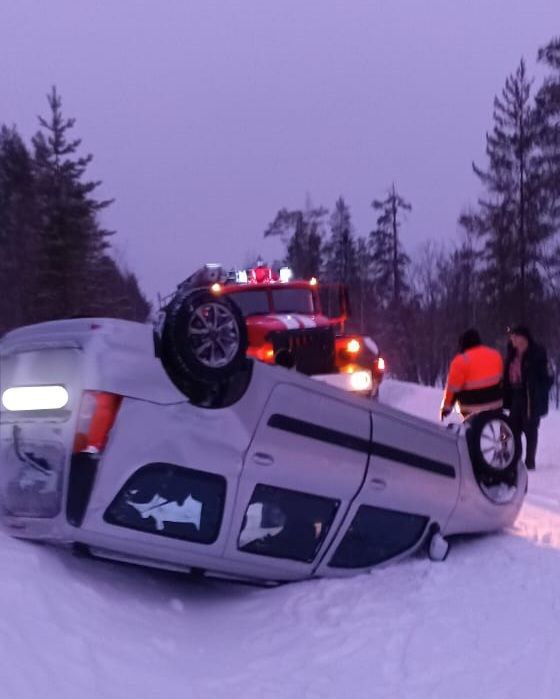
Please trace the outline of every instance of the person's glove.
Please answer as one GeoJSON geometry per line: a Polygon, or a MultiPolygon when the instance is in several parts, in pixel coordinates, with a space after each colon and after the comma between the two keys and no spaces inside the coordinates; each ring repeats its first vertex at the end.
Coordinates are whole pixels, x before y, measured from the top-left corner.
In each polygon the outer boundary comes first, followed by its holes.
{"type": "Polygon", "coordinates": [[[440,421],[444,421],[451,413],[452,412],[451,408],[443,406],[442,406],[439,411],[440,417],[440,421]]]}

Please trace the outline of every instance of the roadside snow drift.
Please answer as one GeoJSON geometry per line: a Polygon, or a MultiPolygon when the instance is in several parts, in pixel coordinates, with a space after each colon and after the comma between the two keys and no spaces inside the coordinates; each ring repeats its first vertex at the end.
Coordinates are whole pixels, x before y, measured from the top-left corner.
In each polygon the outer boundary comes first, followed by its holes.
{"type": "MultiPolygon", "coordinates": [[[[465,538],[455,543],[446,562],[437,564],[418,557],[352,579],[312,581],[268,589],[210,581],[195,582],[184,576],[81,558],[54,548],[18,541],[0,533],[0,696],[4,699],[121,699],[128,697],[234,698],[405,697],[555,698],[559,696],[560,614],[560,414],[553,413],[543,421],[536,473],[530,473],[529,494],[515,528],[493,536],[465,538]]],[[[381,399],[404,410],[435,420],[441,392],[403,383],[386,381],[381,399]]]]}

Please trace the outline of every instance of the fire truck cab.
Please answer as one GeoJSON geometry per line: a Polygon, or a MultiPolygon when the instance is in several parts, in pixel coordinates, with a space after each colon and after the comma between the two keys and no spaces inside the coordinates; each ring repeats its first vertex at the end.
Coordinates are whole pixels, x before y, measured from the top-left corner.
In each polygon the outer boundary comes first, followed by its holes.
{"type": "Polygon", "coordinates": [[[374,341],[367,336],[346,333],[345,328],[349,313],[346,288],[342,285],[322,284],[316,279],[294,279],[291,270],[286,267],[276,269],[262,265],[249,269],[226,272],[221,265],[209,264],[198,270],[180,285],[179,289],[207,288],[215,297],[227,297],[234,301],[244,318],[247,331],[247,356],[266,363],[292,367],[305,374],[343,389],[370,397],[376,396],[385,370],[385,364],[374,341]]]}

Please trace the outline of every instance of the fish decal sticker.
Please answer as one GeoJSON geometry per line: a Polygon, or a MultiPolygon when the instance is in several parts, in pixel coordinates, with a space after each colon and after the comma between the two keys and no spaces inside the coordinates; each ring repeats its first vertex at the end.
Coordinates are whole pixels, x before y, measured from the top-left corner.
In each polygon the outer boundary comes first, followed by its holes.
{"type": "Polygon", "coordinates": [[[182,504],[176,501],[167,499],[155,493],[151,501],[144,503],[135,502],[129,499],[125,502],[138,511],[142,518],[147,519],[151,517],[155,520],[155,526],[158,531],[162,531],[165,527],[165,523],[188,524],[193,524],[197,530],[200,530],[202,508],[202,502],[195,499],[190,495],[184,500],[182,504]]]}

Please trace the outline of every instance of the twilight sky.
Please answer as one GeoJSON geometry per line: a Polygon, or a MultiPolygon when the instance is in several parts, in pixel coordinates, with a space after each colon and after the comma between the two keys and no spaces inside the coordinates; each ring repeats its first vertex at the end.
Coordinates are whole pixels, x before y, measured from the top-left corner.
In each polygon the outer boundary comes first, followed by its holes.
{"type": "Polygon", "coordinates": [[[351,207],[356,233],[365,234],[374,226],[372,199],[381,197],[392,180],[414,207],[403,229],[403,242],[412,254],[426,238],[455,238],[459,211],[477,196],[478,187],[470,161],[484,162],[484,133],[491,126],[492,99],[524,55],[533,74],[537,49],[560,32],[560,0],[159,0],[0,0],[0,123],[16,124],[26,138],[36,130],[37,114],[46,112],[45,94],[54,83],[63,96],[65,115],[77,117],[75,134],[83,139],[83,151],[94,153],[91,175],[104,181],[101,194],[117,200],[104,214],[104,225],[119,231],[112,240],[152,301],[158,291],[166,293],[205,260],[241,265],[251,252],[272,260],[281,251],[278,243],[262,240],[262,232],[280,207],[300,208],[308,195],[330,208],[341,194],[351,207]]]}

